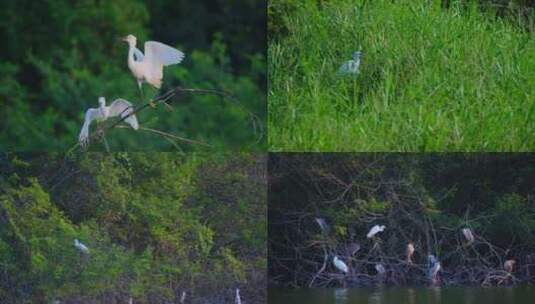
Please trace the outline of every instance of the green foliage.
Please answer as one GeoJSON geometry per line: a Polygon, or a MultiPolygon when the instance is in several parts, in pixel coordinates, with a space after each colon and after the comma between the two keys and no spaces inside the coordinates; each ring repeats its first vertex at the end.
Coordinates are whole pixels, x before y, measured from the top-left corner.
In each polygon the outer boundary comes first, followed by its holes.
{"type": "Polygon", "coordinates": [[[5,155],[1,161],[8,164],[2,174],[2,192],[0,199],[0,270],[8,276],[0,280],[1,297],[7,299],[25,299],[35,301],[56,299],[109,301],[113,297],[126,299],[131,296],[141,303],[161,303],[174,300],[184,290],[191,294],[204,295],[216,294],[246,283],[244,292],[261,297],[265,277],[266,241],[265,186],[258,172],[252,173],[259,158],[248,154],[234,156],[220,155],[209,156],[194,154],[187,156],[169,153],[120,153],[108,155],[97,153],[88,153],[72,160],[61,154],[5,155]],[[89,256],[79,252],[72,243],[76,237],[90,249],[89,256]],[[14,179],[6,178],[17,175],[14,179]]]}
{"type": "MultiPolygon", "coordinates": [[[[138,37],[138,47],[143,49],[143,42],[149,39],[158,40],[184,50],[186,58],[183,64],[165,69],[165,79],[162,92],[179,85],[183,87],[221,90],[233,94],[239,101],[241,107],[265,120],[265,37],[257,32],[265,31],[265,27],[254,28],[256,23],[266,20],[257,9],[263,1],[241,1],[235,4],[221,3],[218,8],[209,3],[182,1],[131,1],[127,0],[96,2],[92,0],[74,1],[59,0],[45,1],[20,1],[3,1],[0,5],[0,38],[8,43],[0,52],[0,101],[3,109],[0,118],[3,122],[0,143],[1,150],[54,150],[65,151],[76,144],[86,109],[97,106],[97,97],[106,96],[108,103],[117,98],[124,98],[136,105],[142,104],[137,86],[126,64],[127,45],[118,38],[130,33],[138,37]]],[[[245,111],[235,104],[220,97],[195,95],[176,97],[171,113],[163,107],[145,110],[137,116],[141,126],[162,131],[190,139],[200,140],[218,148],[259,150],[265,144],[256,142],[260,134],[254,132],[245,111]]],[[[109,132],[106,137],[111,150],[198,150],[200,146],[182,143],[177,146],[157,135],[144,131],[135,132],[129,129],[117,129],[109,132]]],[[[158,92],[145,84],[144,91],[146,97],[155,96],[158,92]]],[[[94,143],[91,150],[104,150],[102,143],[94,143]]]]}
{"type": "Polygon", "coordinates": [[[294,6],[292,1],[274,1],[270,6],[273,10],[271,22],[287,28],[287,33],[275,34],[270,39],[268,50],[269,66],[269,146],[275,151],[502,151],[530,151],[535,145],[532,135],[535,128],[533,121],[535,78],[529,76],[535,68],[533,32],[528,31],[509,18],[497,18],[495,13],[453,5],[448,9],[442,8],[439,1],[340,1],[307,2],[294,6]],[[337,68],[352,55],[352,51],[363,49],[361,73],[355,81],[336,76],[337,68]]]}

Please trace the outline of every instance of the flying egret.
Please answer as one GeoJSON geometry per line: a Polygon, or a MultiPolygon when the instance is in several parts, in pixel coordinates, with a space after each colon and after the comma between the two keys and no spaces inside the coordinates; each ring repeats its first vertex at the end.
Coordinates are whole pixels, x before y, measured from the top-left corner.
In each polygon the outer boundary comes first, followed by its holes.
{"type": "Polygon", "coordinates": [[[241,304],[240,292],[239,288],[236,288],[235,300],[235,304],[241,304]]]}
{"type": "Polygon", "coordinates": [[[322,233],[327,234],[329,233],[329,227],[326,222],[325,219],[321,218],[315,218],[315,220],[318,224],[319,225],[322,232],[322,233]]]}
{"type": "Polygon", "coordinates": [[[514,266],[514,264],[517,262],[513,259],[509,259],[511,260],[507,260],[504,262],[504,266],[503,266],[506,272],[511,273],[513,272],[514,266]]]}
{"type": "Polygon", "coordinates": [[[89,254],[89,249],[82,243],[77,239],[75,239],[74,242],[74,246],[79,250],[85,254],[89,254]]]}
{"type": "Polygon", "coordinates": [[[129,47],[128,58],[128,66],[137,81],[140,92],[142,94],[142,83],[146,82],[158,89],[161,87],[163,75],[163,67],[181,63],[185,57],[184,53],[174,48],[162,43],[154,41],[146,41],[144,45],[144,54],[138,49],[136,47],[137,38],[131,34],[123,38],[123,41],[127,42],[129,47]]]}
{"type": "Polygon", "coordinates": [[[349,270],[347,265],[341,260],[336,256],[334,256],[333,261],[334,266],[339,270],[345,273],[348,273],[349,270]]]}
{"type": "Polygon", "coordinates": [[[370,230],[367,235],[367,238],[371,238],[375,236],[378,233],[384,231],[384,229],[387,227],[384,225],[374,225],[370,230]]]}
{"type": "Polygon", "coordinates": [[[360,72],[360,58],[362,54],[362,52],[361,51],[357,51],[353,53],[352,60],[350,60],[342,64],[338,71],[339,76],[340,75],[354,75],[356,78],[360,72]]]}
{"type": "Polygon", "coordinates": [[[469,245],[470,244],[475,240],[473,239],[475,239],[471,229],[469,228],[463,228],[462,231],[463,234],[469,245]]]}
{"type": "Polygon", "coordinates": [[[414,253],[415,250],[414,245],[412,241],[410,241],[407,245],[407,251],[406,249],[407,258],[406,262],[409,264],[413,264],[412,257],[414,253]]]}
{"type": "Polygon", "coordinates": [[[85,116],[85,120],[79,135],[79,142],[82,147],[88,146],[89,142],[89,126],[93,120],[104,121],[111,117],[119,116],[122,118],[128,116],[124,121],[130,125],[134,130],[138,130],[139,126],[136,116],[132,114],[134,110],[132,104],[126,100],[122,99],[117,99],[110,104],[110,106],[106,106],[106,102],[104,97],[99,97],[99,108],[91,108],[87,110],[85,116]]]}
{"type": "Polygon", "coordinates": [[[429,266],[428,273],[430,281],[434,286],[438,281],[438,273],[441,269],[441,265],[440,263],[434,255],[430,255],[428,256],[429,266]]]}

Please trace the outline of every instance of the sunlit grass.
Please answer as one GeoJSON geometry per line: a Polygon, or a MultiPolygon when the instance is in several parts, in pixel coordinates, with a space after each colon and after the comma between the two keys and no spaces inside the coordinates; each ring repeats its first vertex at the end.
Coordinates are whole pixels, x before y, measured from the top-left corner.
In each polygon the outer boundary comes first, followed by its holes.
{"type": "Polygon", "coordinates": [[[377,0],[361,5],[365,1],[341,0],[330,2],[321,6],[301,4],[280,18],[286,22],[288,33],[270,40],[268,52],[269,70],[269,143],[271,151],[525,151],[535,149],[535,35],[524,31],[512,20],[505,20],[482,14],[478,9],[441,8],[437,1],[397,1],[395,5],[389,1],[377,0]],[[337,77],[336,71],[343,61],[350,59],[352,52],[359,49],[363,51],[361,74],[357,80],[337,77]]]}

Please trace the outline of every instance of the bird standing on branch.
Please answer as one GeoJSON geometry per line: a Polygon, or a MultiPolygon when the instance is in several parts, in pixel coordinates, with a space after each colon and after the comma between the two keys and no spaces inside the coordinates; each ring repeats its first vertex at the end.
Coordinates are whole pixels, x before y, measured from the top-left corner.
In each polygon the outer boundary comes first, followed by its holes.
{"type": "Polygon", "coordinates": [[[406,262],[409,264],[413,264],[412,257],[414,253],[415,250],[414,245],[412,241],[410,241],[407,245],[406,256],[407,254],[406,262]]]}
{"type": "Polygon", "coordinates": [[[384,231],[384,229],[387,227],[384,225],[374,225],[370,230],[367,235],[367,238],[372,238],[378,233],[384,231]]]}
{"type": "MultiPolygon", "coordinates": [[[[123,38],[123,41],[127,42],[129,47],[128,58],[128,66],[137,81],[141,96],[143,100],[142,87],[142,83],[146,82],[158,89],[161,87],[163,76],[163,67],[181,63],[185,57],[184,53],[174,48],[162,43],[154,41],[147,41],[144,45],[144,54],[138,49],[136,47],[137,38],[131,34],[123,38]]],[[[152,102],[151,106],[155,106],[152,102]]]]}
{"type": "Polygon", "coordinates": [[[468,243],[466,244],[471,244],[474,240],[475,239],[473,234],[470,228],[463,228],[462,231],[463,234],[468,243]]]}
{"type": "Polygon", "coordinates": [[[111,117],[120,116],[127,123],[135,130],[139,129],[139,125],[136,117],[133,113],[134,109],[131,103],[123,99],[117,99],[112,102],[110,106],[106,106],[106,102],[104,97],[99,97],[99,108],[91,108],[86,111],[84,124],[79,135],[79,143],[83,148],[89,144],[89,129],[90,125],[93,120],[104,121],[111,117]]]}
{"type": "Polygon", "coordinates": [[[506,260],[504,263],[504,270],[509,273],[509,274],[513,272],[514,268],[514,266],[516,262],[514,259],[509,259],[511,260],[506,260]]]}
{"type": "Polygon", "coordinates": [[[336,256],[334,256],[333,261],[333,263],[336,268],[344,273],[348,273],[349,270],[347,265],[341,260],[336,256]]]}

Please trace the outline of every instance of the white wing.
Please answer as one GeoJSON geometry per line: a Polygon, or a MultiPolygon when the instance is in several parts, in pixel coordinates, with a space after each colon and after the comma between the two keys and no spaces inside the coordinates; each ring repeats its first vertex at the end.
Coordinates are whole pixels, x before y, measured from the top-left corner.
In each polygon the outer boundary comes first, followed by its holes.
{"type": "Polygon", "coordinates": [[[161,65],[165,66],[180,63],[185,57],[184,53],[180,51],[165,44],[159,42],[153,41],[148,41],[144,44],[145,50],[145,54],[146,60],[152,63],[161,65]]]}
{"type": "Polygon", "coordinates": [[[135,47],[133,48],[134,52],[134,61],[138,62],[143,61],[144,57],[143,53],[138,49],[135,47]]]}
{"type": "Polygon", "coordinates": [[[380,227],[376,225],[374,226],[370,229],[370,230],[367,235],[367,238],[371,238],[376,234],[378,233],[380,228],[378,228],[380,227]]]}
{"type": "Polygon", "coordinates": [[[139,125],[135,114],[130,115],[134,110],[133,105],[129,101],[122,99],[117,99],[111,103],[109,107],[109,116],[112,117],[119,116],[122,118],[128,116],[124,121],[130,125],[133,129],[137,130],[139,127],[139,125]]]}
{"type": "Polygon", "coordinates": [[[79,136],[79,142],[80,146],[84,147],[88,145],[89,143],[89,128],[92,120],[99,118],[101,118],[101,114],[99,110],[94,108],[91,108],[86,111],[85,118],[85,120],[80,133],[79,136]]]}

